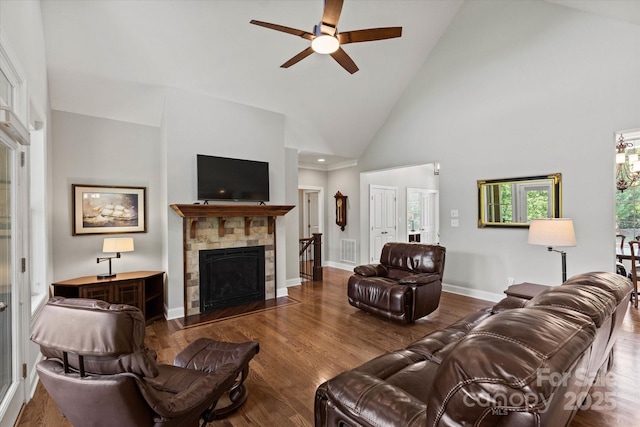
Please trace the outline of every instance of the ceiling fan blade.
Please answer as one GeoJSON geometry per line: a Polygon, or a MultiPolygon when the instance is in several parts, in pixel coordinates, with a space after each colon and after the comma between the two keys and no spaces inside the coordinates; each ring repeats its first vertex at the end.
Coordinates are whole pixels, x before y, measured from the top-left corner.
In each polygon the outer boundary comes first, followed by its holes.
{"type": "Polygon", "coordinates": [[[298,36],[311,41],[314,37],[314,35],[308,32],[288,27],[256,20],[251,20],[250,23],[256,25],[275,30],[298,36]]]}
{"type": "Polygon", "coordinates": [[[336,28],[340,17],[341,11],[343,4],[343,0],[325,0],[325,5],[322,18],[322,22],[336,28]]]}
{"type": "Polygon", "coordinates": [[[383,28],[377,28],[358,30],[339,33],[337,37],[341,45],[351,43],[363,42],[387,39],[401,37],[402,33],[402,27],[387,27],[383,28]]]}
{"type": "Polygon", "coordinates": [[[308,48],[302,51],[281,65],[281,68],[287,68],[295,64],[308,56],[314,52],[312,48],[308,46],[308,48]]]}
{"type": "Polygon", "coordinates": [[[344,50],[340,47],[334,52],[330,54],[341,66],[351,74],[353,74],[359,70],[359,69],[355,63],[344,50]]]}

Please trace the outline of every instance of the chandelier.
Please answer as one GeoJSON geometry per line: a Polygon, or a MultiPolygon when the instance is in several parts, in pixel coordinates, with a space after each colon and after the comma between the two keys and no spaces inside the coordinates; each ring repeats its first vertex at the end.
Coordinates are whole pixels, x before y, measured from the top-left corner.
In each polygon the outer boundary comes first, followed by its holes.
{"type": "Polygon", "coordinates": [[[616,144],[616,162],[617,166],[616,171],[616,188],[621,192],[634,185],[640,176],[640,166],[639,155],[635,153],[626,153],[627,149],[634,147],[633,143],[625,141],[624,137],[621,133],[616,144]]]}

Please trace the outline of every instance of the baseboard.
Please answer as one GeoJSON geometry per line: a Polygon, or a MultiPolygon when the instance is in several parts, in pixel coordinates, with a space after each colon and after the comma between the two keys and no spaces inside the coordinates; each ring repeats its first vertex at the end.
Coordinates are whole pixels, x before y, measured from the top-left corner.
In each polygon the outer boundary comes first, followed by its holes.
{"type": "Polygon", "coordinates": [[[297,286],[301,284],[302,282],[299,276],[298,278],[290,279],[289,278],[286,282],[286,287],[297,286]]]}
{"type": "Polygon", "coordinates": [[[180,318],[181,318],[185,317],[184,308],[180,308],[168,309],[165,305],[166,319],[169,320],[180,318]]]}
{"type": "Polygon", "coordinates": [[[326,261],[325,263],[327,267],[331,267],[341,269],[343,270],[352,272],[354,268],[356,265],[355,264],[351,264],[339,263],[331,261],[326,261]]]}
{"type": "Polygon", "coordinates": [[[277,288],[276,291],[277,298],[284,297],[288,296],[288,287],[284,287],[286,288],[277,288]]]}
{"type": "Polygon", "coordinates": [[[28,385],[29,389],[29,398],[32,398],[34,396],[39,379],[36,368],[35,367],[38,363],[44,359],[44,357],[40,353],[37,359],[29,373],[28,377],[29,381],[28,385]]]}
{"type": "Polygon", "coordinates": [[[506,296],[502,294],[497,294],[490,292],[453,285],[443,283],[442,287],[443,291],[449,292],[455,294],[462,295],[493,302],[497,302],[503,299],[506,296]]]}

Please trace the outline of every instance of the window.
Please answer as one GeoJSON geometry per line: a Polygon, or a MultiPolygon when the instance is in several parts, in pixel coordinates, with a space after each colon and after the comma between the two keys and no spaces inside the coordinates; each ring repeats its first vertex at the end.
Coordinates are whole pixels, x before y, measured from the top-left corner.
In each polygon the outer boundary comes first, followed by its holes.
{"type": "Polygon", "coordinates": [[[636,240],[636,236],[640,237],[640,186],[634,185],[623,191],[616,191],[616,227],[617,233],[625,235],[625,242],[632,240],[636,240]]]}
{"type": "Polygon", "coordinates": [[[616,133],[616,142],[618,139],[618,135],[623,136],[625,141],[630,145],[625,150],[625,155],[622,164],[616,164],[616,184],[619,179],[623,178],[629,183],[629,187],[621,191],[616,189],[615,196],[616,234],[621,234],[625,236],[625,243],[640,238],[640,182],[629,180],[626,174],[632,167],[634,160],[631,160],[633,156],[640,153],[640,131],[636,130],[616,133]]]}

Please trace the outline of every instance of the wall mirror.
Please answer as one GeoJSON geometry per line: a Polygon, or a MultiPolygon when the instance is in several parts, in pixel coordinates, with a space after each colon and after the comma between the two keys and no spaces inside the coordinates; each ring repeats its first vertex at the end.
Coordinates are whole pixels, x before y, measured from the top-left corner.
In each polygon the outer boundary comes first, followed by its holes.
{"type": "Polygon", "coordinates": [[[478,192],[478,227],[528,227],[532,218],[561,218],[561,173],[547,175],[501,179],[483,180],[477,180],[478,192]]]}

